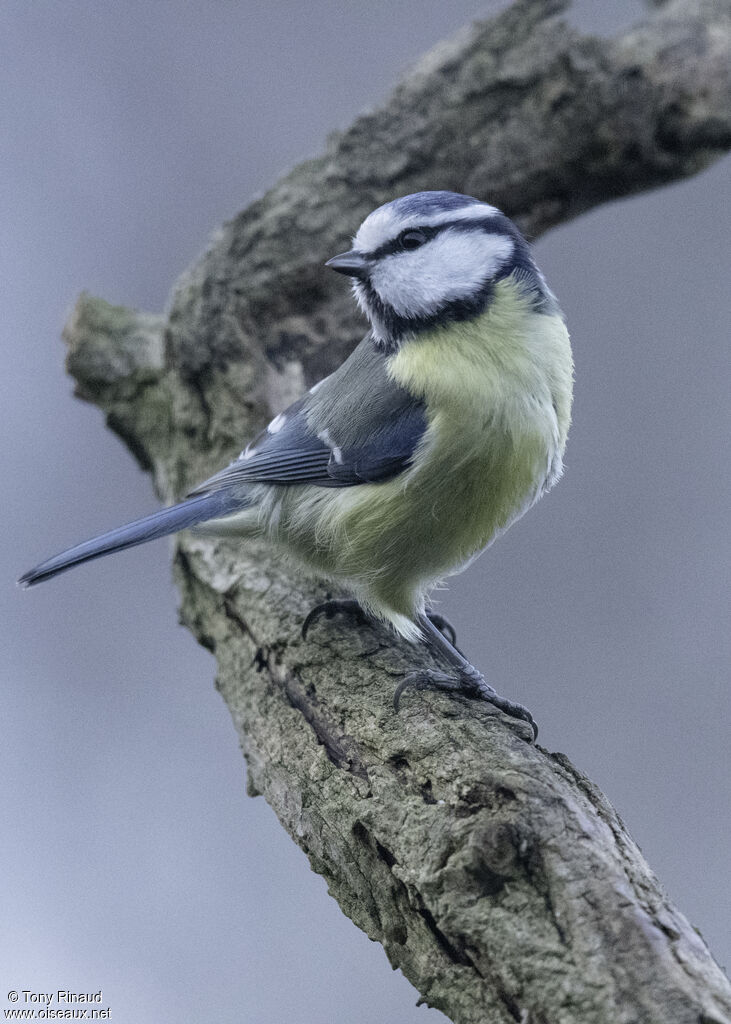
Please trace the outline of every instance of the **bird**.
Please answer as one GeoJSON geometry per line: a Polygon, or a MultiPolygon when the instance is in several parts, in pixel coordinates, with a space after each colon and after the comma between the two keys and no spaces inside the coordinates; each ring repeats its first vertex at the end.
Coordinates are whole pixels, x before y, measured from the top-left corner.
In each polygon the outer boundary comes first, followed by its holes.
{"type": "Polygon", "coordinates": [[[17,582],[26,588],[95,558],[186,529],[239,538],[264,537],[306,569],[343,588],[351,597],[319,604],[304,621],[303,636],[316,616],[349,610],[388,623],[404,641],[427,644],[445,668],[409,671],[393,695],[396,707],[405,688],[451,690],[488,701],[509,716],[530,723],[534,740],[538,730],[528,709],[498,694],[458,648],[452,627],[428,607],[429,594],[443,579],[464,569],[560,479],[570,421],[574,373],[570,341],[563,314],[518,227],[494,205],[471,196],[440,190],[400,196],[373,210],[358,228],[349,250],[329,259],[325,266],[350,279],[353,295],[368,323],[368,331],[341,366],[276,416],[233,462],[196,487],[181,502],[71,548],[39,564],[17,582]]]}

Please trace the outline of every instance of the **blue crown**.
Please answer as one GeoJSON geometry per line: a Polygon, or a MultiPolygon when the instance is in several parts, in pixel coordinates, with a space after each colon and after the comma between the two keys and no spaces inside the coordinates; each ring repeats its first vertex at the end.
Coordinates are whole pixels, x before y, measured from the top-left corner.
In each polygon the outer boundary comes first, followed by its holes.
{"type": "Polygon", "coordinates": [[[399,215],[404,217],[416,214],[424,214],[429,215],[441,213],[448,213],[468,206],[477,205],[481,202],[473,197],[447,191],[425,191],[401,197],[385,204],[385,208],[389,208],[399,215]]]}

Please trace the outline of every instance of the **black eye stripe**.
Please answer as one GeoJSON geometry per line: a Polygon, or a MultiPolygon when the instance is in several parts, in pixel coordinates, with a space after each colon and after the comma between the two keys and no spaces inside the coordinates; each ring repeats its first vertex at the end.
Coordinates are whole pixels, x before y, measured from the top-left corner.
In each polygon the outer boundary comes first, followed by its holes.
{"type": "Polygon", "coordinates": [[[424,244],[434,237],[444,228],[441,224],[439,227],[418,227],[406,229],[399,233],[397,237],[385,243],[369,254],[372,259],[378,259],[384,256],[403,251],[402,239],[404,235],[418,232],[422,235],[424,240],[422,244],[424,244]]]}
{"type": "Polygon", "coordinates": [[[435,226],[416,225],[412,228],[403,229],[396,238],[390,240],[368,254],[370,259],[375,260],[394,253],[406,251],[401,240],[405,234],[419,231],[424,237],[424,242],[427,242],[445,230],[452,229],[468,232],[477,229],[493,234],[502,234],[515,239],[517,235],[516,229],[505,215],[500,214],[488,216],[484,219],[464,220],[457,219],[444,222],[435,226]]]}

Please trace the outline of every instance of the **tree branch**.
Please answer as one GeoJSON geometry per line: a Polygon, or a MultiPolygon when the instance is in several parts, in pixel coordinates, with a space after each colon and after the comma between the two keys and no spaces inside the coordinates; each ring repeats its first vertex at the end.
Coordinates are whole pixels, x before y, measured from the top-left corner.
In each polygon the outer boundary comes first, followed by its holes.
{"type": "MultiPolygon", "coordinates": [[[[428,659],[376,626],[317,625],[305,645],[298,635],[303,616],[323,590],[291,574],[262,544],[241,546],[184,535],[175,557],[184,621],[219,660],[218,684],[240,733],[251,793],[263,793],[348,916],[383,948],[429,1002],[458,1022],[721,1024],[731,1022],[731,988],[700,938],[667,899],[615,812],[596,788],[563,757],[524,742],[520,724],[506,720],[491,708],[434,693],[409,695],[399,716],[392,709],[396,677],[428,659]]],[[[642,25],[611,42],[581,36],[560,21],[561,0],[521,0],[497,18],[471,27],[425,56],[383,105],[331,139],[323,156],[300,166],[218,232],[205,256],[178,282],[168,318],[137,314],[83,296],[65,332],[79,395],[97,404],[169,501],[231,459],[262,422],[341,361],[363,331],[344,283],[320,267],[373,207],[396,195],[427,188],[448,188],[484,197],[500,206],[533,236],[595,205],[694,173],[731,146],[731,91],[728,46],[731,6],[728,0],[673,0],[658,7],[642,25]]]]}

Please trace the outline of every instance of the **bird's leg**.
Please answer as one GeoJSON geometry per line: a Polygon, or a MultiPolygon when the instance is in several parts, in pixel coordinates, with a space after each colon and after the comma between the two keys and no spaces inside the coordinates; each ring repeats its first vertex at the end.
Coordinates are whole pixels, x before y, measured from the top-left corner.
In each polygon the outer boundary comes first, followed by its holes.
{"type": "Polygon", "coordinates": [[[422,689],[433,688],[459,692],[488,701],[507,715],[527,722],[533,730],[533,741],[537,737],[538,729],[531,714],[525,707],[500,696],[494,689],[487,684],[482,674],[472,665],[464,657],[432,622],[428,616],[420,616],[419,624],[424,634],[427,645],[440,654],[455,671],[451,674],[427,669],[412,672],[401,681],[394,694],[394,705],[398,711],[401,694],[408,688],[422,689]]]}
{"type": "Polygon", "coordinates": [[[428,619],[448,641],[452,647],[456,649],[456,631],[454,626],[447,618],[440,614],[429,609],[424,613],[428,619]]]}
{"type": "MultiPolygon", "coordinates": [[[[310,626],[323,615],[328,619],[334,618],[336,614],[347,614],[355,617],[360,625],[366,624],[369,620],[367,615],[356,599],[329,599],[316,605],[310,611],[304,620],[302,626],[302,638],[306,639],[310,626]]],[[[443,616],[428,609],[425,614],[438,631],[446,637],[453,648],[456,643],[456,632],[453,625],[443,616]]]]}

